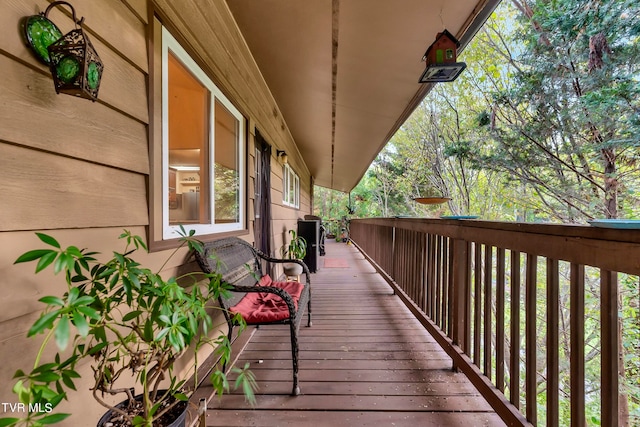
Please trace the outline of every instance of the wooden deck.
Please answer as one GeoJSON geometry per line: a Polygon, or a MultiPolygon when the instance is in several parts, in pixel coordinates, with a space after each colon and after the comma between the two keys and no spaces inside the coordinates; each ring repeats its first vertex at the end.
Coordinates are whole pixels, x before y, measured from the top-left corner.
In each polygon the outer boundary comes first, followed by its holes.
{"type": "Polygon", "coordinates": [[[464,375],[452,371],[452,361],[403,305],[373,268],[353,246],[328,241],[325,260],[337,267],[322,268],[312,276],[312,300],[313,326],[308,328],[303,325],[300,332],[300,384],[302,395],[291,398],[291,365],[288,327],[263,327],[255,331],[237,361],[240,366],[249,361],[259,383],[256,406],[252,407],[246,403],[241,392],[210,400],[206,426],[412,426],[500,426],[504,424],[464,375]],[[348,267],[340,267],[341,262],[331,263],[333,259],[345,260],[348,267]]]}

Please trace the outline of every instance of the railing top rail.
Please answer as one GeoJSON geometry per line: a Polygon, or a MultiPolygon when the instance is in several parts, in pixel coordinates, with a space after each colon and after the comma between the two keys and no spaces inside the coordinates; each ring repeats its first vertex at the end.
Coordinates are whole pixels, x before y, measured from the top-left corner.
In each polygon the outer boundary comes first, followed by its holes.
{"type": "Polygon", "coordinates": [[[467,220],[413,218],[373,218],[369,219],[352,219],[355,224],[386,226],[480,243],[539,256],[636,275],[640,275],[640,230],[628,230],[601,228],[581,225],[559,224],[552,224],[467,220]]]}

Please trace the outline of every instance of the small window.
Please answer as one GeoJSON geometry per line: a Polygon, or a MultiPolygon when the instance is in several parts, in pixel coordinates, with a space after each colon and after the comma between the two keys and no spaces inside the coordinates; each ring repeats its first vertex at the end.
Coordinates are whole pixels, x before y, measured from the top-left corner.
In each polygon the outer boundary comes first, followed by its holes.
{"type": "Polygon", "coordinates": [[[283,167],[283,204],[290,207],[299,208],[300,204],[300,183],[298,175],[291,168],[287,163],[283,167]]]}
{"type": "Polygon", "coordinates": [[[162,68],[163,130],[162,134],[163,172],[163,238],[168,239],[177,237],[179,225],[195,230],[198,235],[237,230],[244,228],[244,157],[245,119],[179,44],[167,30],[163,27],[162,68]]]}

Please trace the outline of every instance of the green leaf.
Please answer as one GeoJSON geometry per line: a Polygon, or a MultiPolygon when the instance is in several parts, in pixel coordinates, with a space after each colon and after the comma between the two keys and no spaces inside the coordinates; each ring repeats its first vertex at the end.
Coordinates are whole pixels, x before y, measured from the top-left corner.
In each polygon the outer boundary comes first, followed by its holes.
{"type": "MultiPolygon", "coordinates": [[[[168,328],[164,328],[160,331],[155,339],[155,341],[159,341],[161,340],[169,333],[170,329],[170,328],[166,327],[168,328]]],[[[171,340],[171,335],[170,338],[171,340]]]]}
{"type": "Polygon", "coordinates": [[[153,324],[150,320],[146,320],[143,332],[143,337],[145,341],[149,342],[153,341],[153,324]]]}
{"type": "Polygon", "coordinates": [[[108,342],[104,326],[100,326],[102,327],[94,328],[93,333],[97,340],[101,342],[108,342]]]}
{"type": "Polygon", "coordinates": [[[82,314],[78,312],[74,312],[73,315],[73,322],[82,337],[86,337],[88,334],[90,329],[88,324],[85,318],[82,314]]]}
{"type": "Polygon", "coordinates": [[[146,422],[144,418],[142,416],[138,415],[139,416],[134,417],[132,421],[132,425],[135,426],[142,426],[146,424],[146,422]]]}
{"type": "Polygon", "coordinates": [[[58,363],[49,363],[38,366],[31,372],[32,376],[34,374],[40,373],[54,369],[56,369],[58,365],[58,363]]]}
{"type": "Polygon", "coordinates": [[[7,427],[12,426],[17,424],[20,420],[19,418],[0,418],[0,427],[7,427]]]}
{"type": "Polygon", "coordinates": [[[28,388],[24,387],[24,383],[22,380],[18,380],[12,389],[13,393],[17,395],[18,395],[19,401],[22,403],[27,403],[31,401],[31,390],[28,388]]]}
{"type": "Polygon", "coordinates": [[[86,306],[92,304],[95,300],[95,298],[87,295],[80,297],[76,300],[75,300],[73,305],[76,306],[86,306]]]}
{"type": "Polygon", "coordinates": [[[90,348],[87,352],[88,355],[92,355],[95,354],[99,352],[109,344],[105,342],[102,342],[90,348]]]}
{"type": "Polygon", "coordinates": [[[25,253],[18,257],[18,259],[13,263],[15,264],[33,261],[33,260],[38,259],[47,254],[52,253],[57,254],[57,252],[53,250],[47,249],[40,249],[36,250],[32,250],[25,253]]]}
{"type": "Polygon", "coordinates": [[[61,316],[55,331],[55,340],[57,345],[60,350],[66,349],[69,339],[70,332],[69,329],[69,318],[66,314],[61,316]]]}
{"type": "Polygon", "coordinates": [[[29,337],[41,332],[46,329],[48,329],[52,326],[54,319],[58,316],[60,312],[59,310],[56,310],[45,314],[40,317],[29,330],[27,336],[29,337]]]}
{"type": "Polygon", "coordinates": [[[222,371],[216,370],[210,375],[210,381],[215,392],[220,396],[225,392],[229,390],[229,385],[228,380],[225,374],[222,371]]]}
{"type": "Polygon", "coordinates": [[[92,308],[85,306],[79,306],[78,305],[77,310],[82,313],[86,316],[92,319],[96,320],[100,320],[101,318],[98,312],[92,308]]]}
{"type": "Polygon", "coordinates": [[[74,287],[72,288],[71,288],[68,294],[68,301],[70,305],[74,305],[73,304],[79,296],[80,292],[80,291],[78,288],[74,287]]]}
{"type": "Polygon", "coordinates": [[[75,385],[72,379],[68,376],[63,374],[62,379],[64,383],[69,389],[76,390],[75,385]]]}
{"type": "Polygon", "coordinates": [[[73,257],[78,258],[84,257],[83,256],[82,251],[78,248],[75,246],[69,246],[68,248],[67,246],[66,252],[73,257]]]}
{"type": "MultiPolygon", "coordinates": [[[[41,271],[47,267],[56,259],[57,253],[53,251],[52,251],[47,254],[43,255],[40,259],[36,267],[36,273],[40,272],[41,271]]],[[[55,273],[58,273],[58,270],[55,270],[55,273]]]]}
{"type": "Polygon", "coordinates": [[[142,312],[143,311],[138,310],[127,313],[122,319],[125,323],[126,322],[138,317],[142,312]]]}
{"type": "Polygon", "coordinates": [[[39,300],[39,301],[49,305],[64,306],[64,302],[61,298],[53,296],[47,296],[40,299],[39,300]]]}
{"type": "Polygon", "coordinates": [[[36,234],[41,241],[51,246],[53,246],[57,248],[61,248],[60,244],[58,243],[56,239],[46,234],[42,233],[36,233],[36,234]]]}
{"type": "MultiPolygon", "coordinates": [[[[70,258],[67,254],[63,252],[64,253],[60,253],[58,257],[55,261],[54,268],[54,273],[57,274],[65,268],[68,264],[68,262],[70,258]]],[[[41,258],[41,262],[43,261],[41,258]]]]}
{"type": "Polygon", "coordinates": [[[43,372],[43,373],[30,377],[33,381],[45,383],[51,383],[59,380],[60,376],[54,372],[43,372]]]}
{"type": "Polygon", "coordinates": [[[177,400],[182,401],[188,401],[189,399],[187,395],[183,393],[177,393],[173,395],[177,400]]]}
{"type": "Polygon", "coordinates": [[[62,414],[51,414],[46,416],[39,420],[40,423],[45,424],[53,424],[58,423],[69,417],[72,414],[66,414],[60,413],[62,414]]]}

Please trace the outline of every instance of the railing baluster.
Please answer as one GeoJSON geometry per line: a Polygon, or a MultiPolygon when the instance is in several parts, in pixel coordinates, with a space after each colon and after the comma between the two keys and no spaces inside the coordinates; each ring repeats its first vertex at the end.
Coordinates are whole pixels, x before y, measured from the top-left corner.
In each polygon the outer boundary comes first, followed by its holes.
{"type": "Polygon", "coordinates": [[[583,265],[571,263],[570,318],[570,375],[571,389],[570,393],[571,399],[571,427],[586,427],[585,406],[585,361],[584,342],[585,324],[584,320],[585,310],[585,297],[584,292],[585,270],[583,265]]]}
{"type": "Polygon", "coordinates": [[[601,357],[601,398],[602,410],[601,425],[609,427],[618,427],[618,350],[619,346],[618,333],[618,296],[617,273],[609,271],[601,271],[601,346],[602,350],[601,357]]]}
{"type": "Polygon", "coordinates": [[[421,298],[422,294],[421,289],[422,289],[421,282],[421,274],[420,274],[422,266],[421,261],[421,250],[419,238],[419,233],[414,231],[412,238],[412,244],[413,252],[412,256],[414,265],[412,272],[412,279],[414,291],[414,296],[413,300],[422,310],[421,298]]]}
{"type": "Polygon", "coordinates": [[[452,334],[453,342],[461,346],[463,350],[468,351],[465,347],[464,339],[465,333],[465,307],[468,272],[468,262],[467,264],[468,255],[467,242],[457,239],[452,241],[452,269],[451,274],[453,286],[451,294],[452,304],[452,334]]]}
{"type": "MultiPolygon", "coordinates": [[[[448,239],[448,245],[449,249],[447,253],[448,279],[447,277],[447,294],[446,298],[447,302],[447,333],[450,338],[454,339],[454,327],[453,322],[455,298],[457,298],[454,292],[454,287],[455,273],[453,269],[454,251],[454,239],[448,239]]],[[[460,310],[459,314],[462,314],[460,310]]]]}
{"type": "Polygon", "coordinates": [[[491,320],[492,314],[492,262],[493,248],[489,245],[485,245],[484,262],[484,332],[484,373],[491,381],[492,377],[492,324],[491,320]]]}
{"type": "Polygon", "coordinates": [[[521,284],[520,269],[521,261],[520,252],[511,251],[510,292],[511,305],[510,306],[510,321],[511,325],[510,334],[510,372],[509,395],[511,403],[517,408],[520,408],[520,312],[521,284]]]}
{"type": "Polygon", "coordinates": [[[449,269],[449,241],[447,237],[443,237],[442,262],[443,277],[442,282],[442,311],[441,328],[446,332],[444,333],[450,336],[450,328],[448,320],[449,308],[449,269]]]}
{"type": "Polygon", "coordinates": [[[424,246],[421,239],[423,235],[418,232],[414,232],[414,244],[415,252],[414,256],[416,265],[413,276],[415,282],[416,296],[415,300],[418,306],[424,311],[424,273],[425,269],[424,256],[424,246]]]}
{"type": "Polygon", "coordinates": [[[525,371],[525,384],[526,414],[528,421],[535,425],[537,424],[537,395],[536,338],[537,332],[536,321],[537,265],[537,255],[527,254],[526,273],[526,285],[525,308],[526,321],[525,332],[525,350],[526,354],[525,371]]]}
{"type": "Polygon", "coordinates": [[[436,324],[442,329],[441,315],[442,309],[441,305],[442,301],[441,297],[442,277],[443,273],[442,264],[442,242],[443,238],[440,236],[436,236],[436,269],[435,292],[435,315],[433,319],[436,324]]]}
{"type": "Polygon", "coordinates": [[[504,392],[504,365],[505,343],[505,248],[497,248],[496,269],[496,380],[495,385],[500,391],[504,392]]]}
{"type": "Polygon", "coordinates": [[[481,344],[480,340],[481,332],[481,323],[482,315],[481,311],[482,303],[482,277],[481,273],[482,265],[482,245],[476,242],[474,245],[474,255],[475,259],[474,264],[474,329],[473,333],[474,339],[474,346],[473,361],[476,366],[480,366],[481,362],[481,344]]]}
{"type": "Polygon", "coordinates": [[[420,272],[420,284],[421,282],[420,290],[421,294],[419,304],[422,310],[426,313],[428,308],[427,299],[427,277],[428,263],[427,259],[428,255],[428,237],[426,233],[420,233],[420,261],[421,265],[420,272]]]}
{"type": "Polygon", "coordinates": [[[557,426],[559,423],[559,270],[558,261],[553,259],[547,258],[547,300],[546,302],[547,308],[547,407],[546,416],[547,426],[557,426]]]}
{"type": "Polygon", "coordinates": [[[435,290],[435,271],[436,267],[435,262],[435,236],[431,234],[427,234],[428,242],[428,252],[427,275],[427,307],[426,314],[432,319],[434,318],[435,308],[435,300],[434,296],[435,290]]]}
{"type": "Polygon", "coordinates": [[[466,254],[465,261],[466,267],[465,271],[466,275],[465,277],[464,298],[464,340],[463,349],[466,354],[471,356],[471,325],[472,321],[471,314],[471,250],[472,246],[471,242],[466,242],[466,254]]]}

